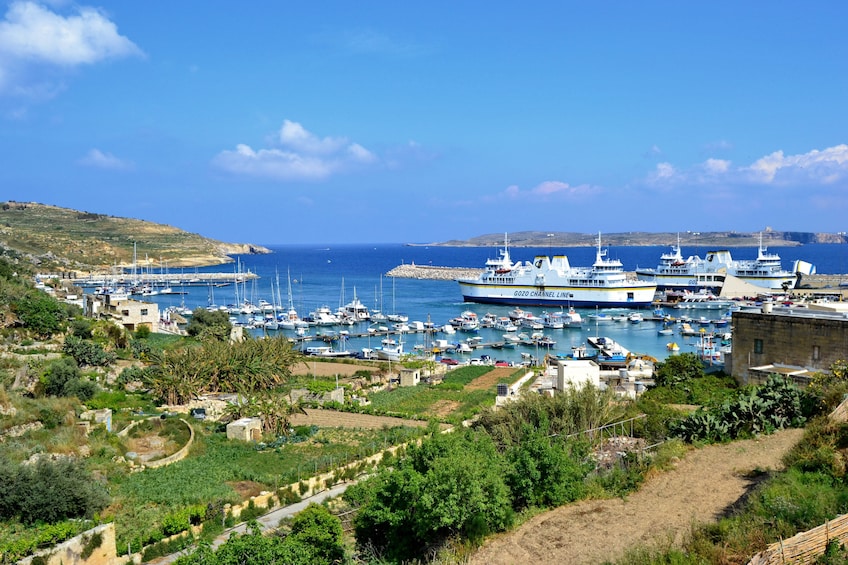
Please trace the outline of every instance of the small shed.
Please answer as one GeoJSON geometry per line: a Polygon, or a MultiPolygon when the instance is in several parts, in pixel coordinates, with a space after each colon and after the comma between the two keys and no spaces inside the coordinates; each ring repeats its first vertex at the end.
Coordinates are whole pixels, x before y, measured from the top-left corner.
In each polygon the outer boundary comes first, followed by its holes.
{"type": "Polygon", "coordinates": [[[245,417],[227,424],[226,431],[228,439],[232,439],[244,441],[258,441],[261,437],[262,423],[260,418],[250,417],[245,417]]]}
{"type": "Polygon", "coordinates": [[[596,387],[600,386],[600,367],[594,362],[590,360],[557,360],[555,371],[555,388],[559,391],[564,391],[570,386],[580,388],[586,384],[590,384],[596,387]]]}
{"type": "Polygon", "coordinates": [[[420,369],[412,369],[404,368],[400,371],[399,386],[402,387],[411,387],[416,386],[420,383],[421,373],[420,369]]]}

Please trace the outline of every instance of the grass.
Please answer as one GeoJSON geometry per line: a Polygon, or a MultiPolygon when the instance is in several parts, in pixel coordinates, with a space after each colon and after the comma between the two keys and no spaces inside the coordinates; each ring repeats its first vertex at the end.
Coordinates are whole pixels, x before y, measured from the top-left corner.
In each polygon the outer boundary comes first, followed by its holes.
{"type": "MultiPolygon", "coordinates": [[[[457,423],[475,416],[483,407],[493,405],[496,395],[496,390],[480,390],[468,391],[463,388],[478,378],[494,369],[489,366],[467,366],[448,371],[441,384],[432,386],[420,385],[413,387],[406,387],[372,393],[368,397],[371,402],[372,412],[414,418],[433,418],[457,423]]],[[[498,379],[498,382],[513,382],[514,374],[498,379]]]]}
{"type": "MultiPolygon", "coordinates": [[[[758,486],[735,513],[712,524],[694,527],[681,547],[674,547],[670,544],[634,548],[626,557],[619,561],[619,565],[666,564],[709,564],[746,563],[752,555],[764,549],[770,544],[823,524],[827,520],[848,512],[848,491],[845,487],[845,467],[839,462],[843,459],[844,439],[848,433],[848,424],[830,424],[821,419],[813,422],[805,429],[805,436],[786,458],[789,467],[783,472],[773,474],[758,486]]],[[[827,563],[845,562],[838,559],[827,563]]]]}
{"type": "Polygon", "coordinates": [[[373,393],[369,395],[372,407],[376,412],[394,414],[410,417],[437,417],[452,421],[459,421],[467,419],[478,413],[481,408],[493,404],[496,395],[494,391],[474,391],[454,390],[438,386],[433,387],[420,385],[416,387],[407,387],[373,393]]]}

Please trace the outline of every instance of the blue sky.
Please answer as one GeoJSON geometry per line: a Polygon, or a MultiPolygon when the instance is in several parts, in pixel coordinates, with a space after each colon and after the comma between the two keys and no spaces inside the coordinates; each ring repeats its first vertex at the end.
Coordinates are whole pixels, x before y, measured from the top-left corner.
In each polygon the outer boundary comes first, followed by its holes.
{"type": "Polygon", "coordinates": [[[0,176],[4,199],[38,202],[165,223],[226,241],[260,243],[427,242],[522,230],[586,232],[756,230],[845,231],[848,214],[848,4],[841,2],[529,2],[292,2],[155,1],[78,3],[17,1],[0,4],[0,176]]]}

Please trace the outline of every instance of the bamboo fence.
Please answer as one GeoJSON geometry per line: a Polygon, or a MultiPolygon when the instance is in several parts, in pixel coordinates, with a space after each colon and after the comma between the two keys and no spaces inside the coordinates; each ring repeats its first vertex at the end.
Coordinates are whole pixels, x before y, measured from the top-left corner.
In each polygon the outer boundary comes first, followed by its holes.
{"type": "Polygon", "coordinates": [[[769,545],[767,549],[757,554],[749,561],[747,565],[782,565],[786,564],[801,565],[814,563],[818,557],[824,553],[830,541],[836,540],[842,543],[848,539],[848,514],[843,514],[817,527],[789,538],[769,545]]]}

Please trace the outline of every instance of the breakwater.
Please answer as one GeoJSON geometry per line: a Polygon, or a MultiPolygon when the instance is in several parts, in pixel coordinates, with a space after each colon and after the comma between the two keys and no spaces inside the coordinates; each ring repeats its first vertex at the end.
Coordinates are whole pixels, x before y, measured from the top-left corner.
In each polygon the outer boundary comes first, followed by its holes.
{"type": "Polygon", "coordinates": [[[390,270],[386,275],[392,277],[415,279],[440,280],[455,280],[461,278],[476,278],[482,271],[482,269],[455,267],[449,267],[425,265],[416,265],[413,263],[400,265],[390,270]]]}

